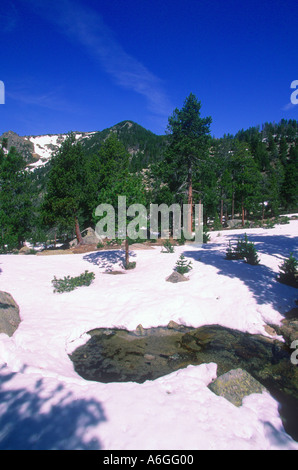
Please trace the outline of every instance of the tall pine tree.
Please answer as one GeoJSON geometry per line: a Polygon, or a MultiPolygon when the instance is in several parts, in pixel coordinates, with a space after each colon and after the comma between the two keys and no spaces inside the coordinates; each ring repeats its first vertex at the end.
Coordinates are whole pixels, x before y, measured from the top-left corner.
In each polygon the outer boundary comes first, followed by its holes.
{"type": "Polygon", "coordinates": [[[61,229],[69,230],[74,228],[78,243],[82,243],[82,237],[79,222],[79,218],[82,212],[85,202],[85,174],[84,153],[80,143],[76,142],[75,135],[71,132],[55,155],[51,158],[51,168],[49,174],[46,194],[43,205],[43,216],[45,223],[51,226],[57,226],[61,229]]]}
{"type": "Polygon", "coordinates": [[[202,171],[203,165],[209,157],[209,149],[211,144],[210,131],[211,117],[201,118],[201,103],[192,92],[185,100],[183,106],[180,110],[176,108],[168,120],[168,132],[170,139],[170,143],[161,166],[164,178],[164,182],[168,183],[171,191],[175,193],[177,199],[184,192],[187,196],[187,202],[191,210],[190,219],[187,231],[192,232],[193,185],[195,180],[200,182],[202,175],[202,171]]]}

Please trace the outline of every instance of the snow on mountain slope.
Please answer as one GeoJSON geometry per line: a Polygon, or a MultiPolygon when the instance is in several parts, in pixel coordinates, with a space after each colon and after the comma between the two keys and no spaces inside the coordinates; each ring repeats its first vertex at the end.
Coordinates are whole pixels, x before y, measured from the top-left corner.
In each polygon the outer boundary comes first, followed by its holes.
{"type": "MultiPolygon", "coordinates": [[[[65,140],[69,134],[57,134],[55,135],[47,135],[31,136],[27,136],[24,138],[33,143],[34,147],[34,151],[37,161],[29,165],[32,169],[43,166],[49,161],[53,153],[57,151],[65,140]]],[[[96,132],[84,132],[86,133],[78,132],[74,132],[75,136],[77,140],[81,140],[90,136],[96,132]]]]}

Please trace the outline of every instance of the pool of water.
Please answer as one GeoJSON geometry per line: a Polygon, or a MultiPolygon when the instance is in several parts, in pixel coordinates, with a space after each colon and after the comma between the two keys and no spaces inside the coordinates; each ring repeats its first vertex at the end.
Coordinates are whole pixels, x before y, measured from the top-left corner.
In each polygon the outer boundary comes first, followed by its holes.
{"type": "Polygon", "coordinates": [[[284,343],[259,335],[253,335],[215,325],[196,328],[188,328],[180,325],[175,328],[161,327],[131,331],[120,329],[96,329],[88,332],[91,337],[86,344],[76,349],[70,356],[77,373],[85,379],[104,383],[133,381],[138,383],[142,383],[147,380],[154,380],[191,364],[196,365],[213,362],[217,364],[217,372],[218,376],[232,369],[239,368],[244,369],[263,385],[280,404],[280,413],[286,432],[298,442],[298,367],[291,363],[290,358],[292,352],[284,343]]]}

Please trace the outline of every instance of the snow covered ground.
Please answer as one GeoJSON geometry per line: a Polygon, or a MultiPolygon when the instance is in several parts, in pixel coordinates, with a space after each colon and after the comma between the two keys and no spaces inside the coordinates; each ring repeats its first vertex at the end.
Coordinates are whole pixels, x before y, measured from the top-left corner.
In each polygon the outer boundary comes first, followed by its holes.
{"type": "Polygon", "coordinates": [[[145,327],[167,325],[170,320],[196,327],[207,324],[218,324],[244,331],[268,335],[263,327],[267,323],[279,324],[283,314],[295,306],[297,290],[277,282],[275,278],[282,260],[292,251],[297,258],[298,219],[289,224],[277,226],[273,229],[246,229],[249,239],[255,243],[262,263],[258,266],[250,266],[240,261],[225,261],[224,256],[229,240],[241,235],[245,230],[213,232],[211,242],[200,248],[187,245],[176,248],[173,254],[161,253],[160,246],[150,250],[134,250],[130,258],[137,262],[136,269],[117,276],[102,274],[110,267],[117,269],[120,260],[118,251],[98,252],[72,255],[32,256],[0,255],[0,289],[11,294],[20,307],[21,323],[12,338],[0,334],[0,449],[11,449],[193,450],[198,449],[275,449],[298,450],[298,443],[285,433],[278,411],[278,403],[267,393],[248,396],[239,409],[222,397],[217,396],[206,387],[217,375],[216,363],[188,367],[155,380],[139,384],[133,382],[104,384],[84,380],[76,373],[68,356],[76,347],[88,340],[87,330],[98,327],[120,327],[134,330],[140,323],[145,327]],[[60,294],[53,293],[52,277],[76,276],[87,270],[95,272],[95,281],[88,287],[81,287],[72,292],[60,294]],[[182,252],[192,261],[193,269],[189,274],[189,282],[174,284],[165,281],[182,252]]]}

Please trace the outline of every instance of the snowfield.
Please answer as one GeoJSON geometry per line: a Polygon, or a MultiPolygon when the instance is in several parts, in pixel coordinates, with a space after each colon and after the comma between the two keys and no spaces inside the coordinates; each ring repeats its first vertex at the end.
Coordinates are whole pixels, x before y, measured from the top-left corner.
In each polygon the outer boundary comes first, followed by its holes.
{"type": "MultiPolygon", "coordinates": [[[[55,135],[50,135],[30,136],[25,138],[34,144],[34,153],[39,155],[40,159],[35,162],[29,165],[30,169],[33,169],[44,166],[51,158],[53,154],[61,145],[67,138],[68,134],[59,134],[55,135]]],[[[82,133],[76,132],[75,135],[77,141],[92,135],[96,132],[90,132],[82,133]]]]}
{"type": "Polygon", "coordinates": [[[162,253],[160,248],[132,251],[130,259],[136,261],[136,268],[123,275],[116,276],[103,274],[109,268],[119,269],[119,251],[96,252],[72,255],[40,256],[0,255],[0,289],[11,294],[20,307],[21,323],[12,338],[0,333],[0,449],[11,449],[191,450],[202,449],[298,450],[298,444],[284,430],[278,411],[278,403],[266,392],[246,397],[241,407],[237,408],[225,399],[214,394],[207,386],[217,375],[216,363],[191,366],[155,380],[139,384],[133,382],[104,384],[85,380],[76,373],[68,356],[75,348],[89,339],[86,331],[98,327],[116,327],[134,330],[140,323],[144,328],[167,325],[171,319],[185,325],[197,327],[208,324],[217,324],[255,334],[269,335],[264,328],[267,323],[280,324],[284,314],[296,305],[297,289],[276,282],[275,277],[284,258],[292,253],[297,257],[298,220],[292,220],[290,224],[277,226],[273,229],[253,229],[213,232],[210,243],[196,248],[189,244],[176,248],[173,254],[162,253]],[[244,233],[255,243],[261,262],[259,266],[251,266],[242,262],[223,260],[229,241],[244,233]],[[77,276],[86,270],[93,271],[97,277],[91,285],[63,294],[54,293],[51,282],[54,277],[77,276]],[[192,262],[193,268],[189,275],[189,282],[174,284],[165,281],[182,252],[192,262]]]}

